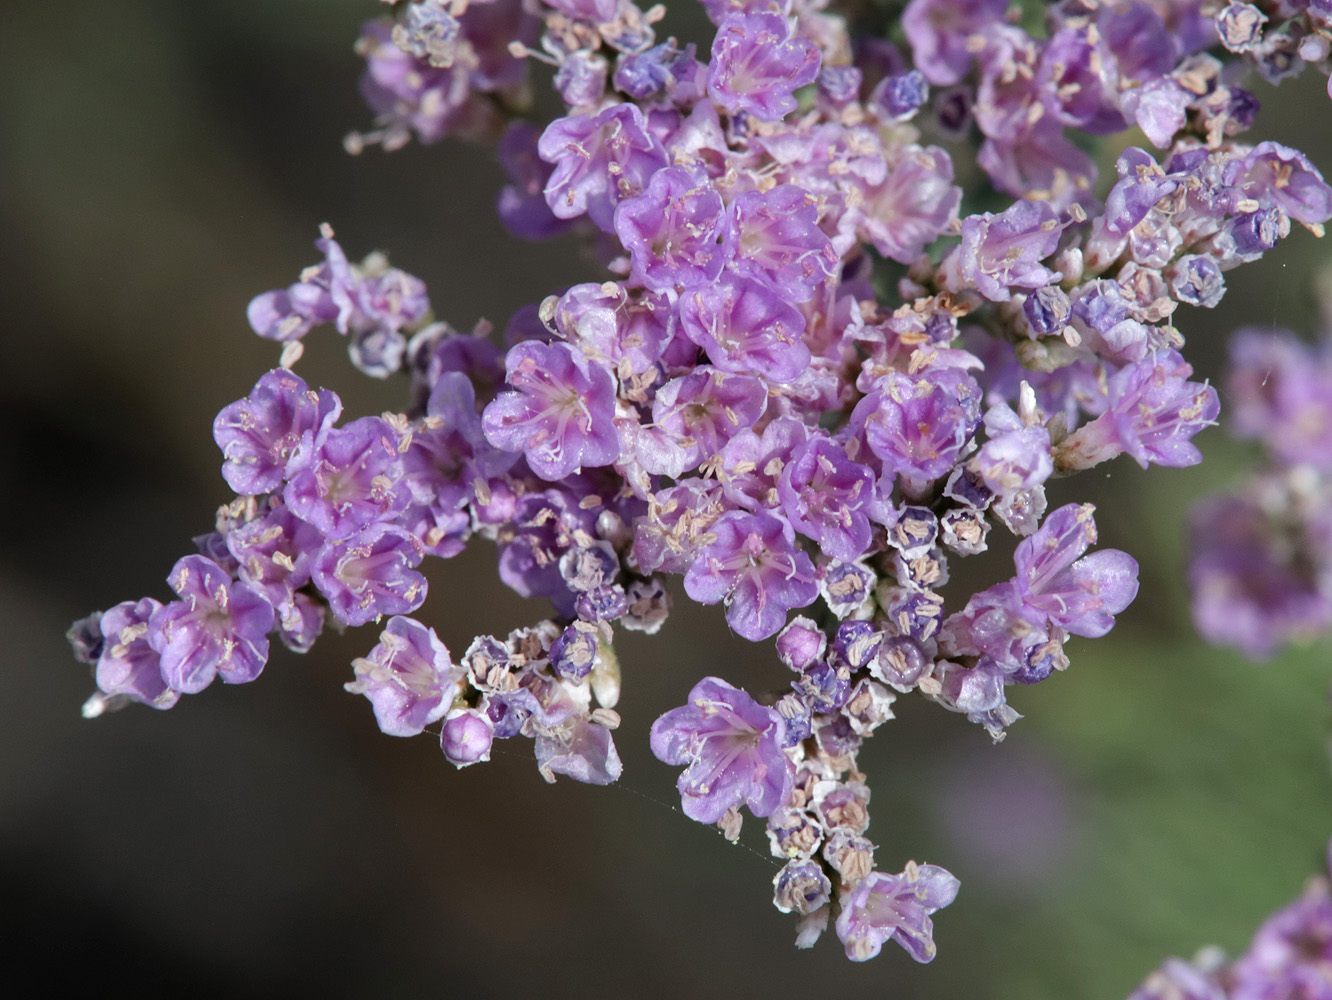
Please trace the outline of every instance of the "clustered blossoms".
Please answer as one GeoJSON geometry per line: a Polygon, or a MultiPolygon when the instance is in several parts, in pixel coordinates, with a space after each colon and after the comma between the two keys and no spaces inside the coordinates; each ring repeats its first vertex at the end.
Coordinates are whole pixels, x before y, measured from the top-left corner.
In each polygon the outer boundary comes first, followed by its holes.
{"type": "Polygon", "coordinates": [[[1306,346],[1287,330],[1239,330],[1231,343],[1231,371],[1226,386],[1230,403],[1230,429],[1239,437],[1257,439],[1262,445],[1267,461],[1236,490],[1205,498],[1194,507],[1191,517],[1192,556],[1189,571],[1194,619],[1200,635],[1214,644],[1234,646],[1253,659],[1268,659],[1286,643],[1314,638],[1332,629],[1332,341],[1306,346]]]}
{"type": "MultiPolygon", "coordinates": [[[[934,957],[931,916],[954,901],[959,882],[942,867],[908,861],[897,874],[878,869],[859,749],[905,695],[923,697],[980,725],[997,741],[1017,718],[1008,694],[1066,668],[1069,636],[1101,637],[1138,593],[1136,561],[1097,542],[1093,506],[1075,501],[1048,511],[1046,483],[1126,454],[1141,465],[1187,466],[1201,459],[1192,437],[1218,418],[1217,392],[1193,378],[1172,315],[1179,304],[1215,307],[1231,267],[1258,259],[1297,223],[1318,233],[1332,213],[1332,190],[1303,154],[1273,142],[1241,143],[1257,103],[1223,64],[1229,47],[1270,71],[1278,30],[1236,43],[1234,4],[1064,0],[1029,28],[1005,0],[911,0],[900,17],[903,44],[851,37],[848,20],[821,0],[702,0],[716,37],[699,45],[656,36],[662,8],[642,11],[629,0],[421,0],[366,28],[360,44],[377,131],[349,145],[494,134],[509,181],[497,208],[514,234],[535,240],[572,227],[598,247],[607,272],[512,314],[501,351],[484,323],[468,335],[434,319],[423,284],[375,255],[353,266],[326,227],[317,244],[322,260],[248,308],[255,333],[283,343],[282,364],[219,415],[213,431],[235,499],[169,577],[179,600],[128,602],[76,624],[70,637],[99,682],[88,715],[134,700],[165,708],[213,681],[249,682],[263,669],[270,634],[304,652],[330,615],[343,626],[389,620],[347,689],[367,697],[384,732],[407,736],[438,726],[444,756],[459,767],[488,759],[494,739],[530,738],[541,774],[604,784],[618,779],[615,628],[657,632],[670,610],[670,574],[696,602],[721,605],[735,634],[772,641],[788,675],[762,698],[708,675],[651,728],[653,753],[677,767],[684,813],[738,837],[743,807],[764,821],[778,871],[773,902],[798,920],[797,945],[808,948],[831,924],[851,960],[870,959],[892,938],[920,962],[934,957]],[[456,658],[412,613],[425,599],[424,557],[450,558],[478,535],[496,543],[500,578],[521,595],[549,598],[552,617],[504,636],[479,636],[456,658]],[[343,422],[339,398],[294,374],[302,336],[327,323],[348,337],[353,364],[372,377],[407,376],[404,412],[343,422]],[[1016,539],[1012,575],[972,595],[944,600],[951,560],[985,552],[996,528],[1016,539]],[[504,117],[522,104],[530,61],[548,63],[567,113],[541,130],[504,117]],[[1007,207],[964,215],[952,159],[970,133],[981,141],[975,160],[1007,207]],[[1129,144],[1105,186],[1071,132],[1111,135],[1136,126],[1155,150],[1129,144]]],[[[1324,39],[1323,4],[1264,4],[1304,39],[1324,39]]],[[[1324,64],[1328,47],[1309,42],[1298,59],[1324,64]]]]}
{"type": "Polygon", "coordinates": [[[1330,846],[1324,871],[1310,880],[1300,898],[1273,914],[1258,930],[1244,953],[1230,962],[1218,948],[1205,949],[1192,961],[1169,958],[1136,989],[1128,1000],[1320,1000],[1332,996],[1332,867],[1332,850],[1330,846]]]}

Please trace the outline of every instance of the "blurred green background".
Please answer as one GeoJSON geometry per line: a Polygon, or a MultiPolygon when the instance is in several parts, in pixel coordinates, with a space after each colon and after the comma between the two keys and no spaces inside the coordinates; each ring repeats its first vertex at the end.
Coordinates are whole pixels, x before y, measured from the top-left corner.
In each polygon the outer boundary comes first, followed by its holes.
{"type": "MultiPolygon", "coordinates": [[[[1182,581],[1182,523],[1191,498],[1233,480],[1253,455],[1213,429],[1203,436],[1204,466],[1143,474],[1125,459],[1060,485],[1051,501],[1095,500],[1104,544],[1130,549],[1143,563],[1143,592],[1109,639],[1074,642],[1070,672],[1011,697],[1024,718],[1000,747],[963,719],[912,699],[866,750],[880,868],[897,871],[908,858],[945,865],[963,880],[959,900],[936,918],[939,959],[921,968],[894,947],[864,966],[846,963],[832,937],[807,954],[791,948],[794,925],[770,906],[772,865],[755,821],[738,849],[674,811],[674,773],[647,752],[647,727],[707,672],[762,691],[784,683],[770,652],[730,636],[718,609],[679,606],[659,637],[623,636],[622,787],[545,786],[521,741],[510,741],[490,764],[455,773],[429,737],[399,741],[379,734],[367,703],[340,690],[374,630],[327,636],[304,658],[279,650],[258,684],[214,689],[163,714],[140,708],[88,723],[77,712],[92,685],[62,640],[70,620],[123,599],[168,595],[164,575],[226,497],[210,435],[212,417],[277,360],[275,348],[249,334],[243,311],[251,295],[290,282],[313,260],[317,224],[328,220],[354,258],[378,247],[428,282],[437,313],[462,329],[601,273],[574,243],[514,244],[490,212],[501,180],[489,153],[457,143],[345,157],[340,137],[370,123],[356,95],[358,23],[379,11],[374,0],[70,0],[58,5],[9,2],[0,36],[0,315],[4,320],[0,625],[7,640],[0,726],[0,948],[10,982],[131,988],[144,995],[507,996],[525,994],[688,997],[836,994],[840,997],[1121,998],[1164,957],[1216,942],[1232,952],[1315,871],[1332,828],[1327,643],[1258,668],[1193,638],[1182,581]]],[[[1314,329],[1311,281],[1329,250],[1301,232],[1261,264],[1235,273],[1222,308],[1178,317],[1200,374],[1219,376],[1224,332],[1242,323],[1314,329]]],[[[501,590],[488,545],[431,569],[432,595],[422,614],[457,653],[477,631],[503,632],[546,612],[501,590]]],[[[1324,81],[1314,76],[1259,94],[1265,105],[1256,135],[1292,143],[1332,168],[1324,81]]],[[[354,415],[400,406],[400,385],[372,384],[349,368],[339,339],[324,330],[298,369],[311,382],[337,389],[354,415]]]]}

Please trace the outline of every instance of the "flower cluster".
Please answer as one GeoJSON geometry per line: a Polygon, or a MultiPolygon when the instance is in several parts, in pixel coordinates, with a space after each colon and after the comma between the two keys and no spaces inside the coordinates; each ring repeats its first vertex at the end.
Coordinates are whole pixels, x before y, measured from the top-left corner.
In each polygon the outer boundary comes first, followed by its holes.
{"type": "Polygon", "coordinates": [[[1286,643],[1316,637],[1332,628],[1332,342],[1306,346],[1286,330],[1239,330],[1231,344],[1231,371],[1227,384],[1233,434],[1261,442],[1267,462],[1235,490],[1203,499],[1191,514],[1192,555],[1189,571],[1194,619],[1200,634],[1211,643],[1233,646],[1253,659],[1267,659],[1286,643]]]}
{"type": "Polygon", "coordinates": [[[1206,949],[1192,961],[1170,958],[1134,991],[1128,1000],[1274,1000],[1278,998],[1321,998],[1332,996],[1332,884],[1328,870],[1332,868],[1332,848],[1328,849],[1328,868],[1310,881],[1300,898],[1275,913],[1260,927],[1244,953],[1231,962],[1217,949],[1206,949]]]}
{"type": "Polygon", "coordinates": [[[364,29],[365,91],[379,129],[351,145],[493,134],[521,98],[527,58],[549,63],[566,112],[541,130],[514,120],[497,140],[509,181],[497,208],[511,231],[529,239],[580,229],[605,258],[606,273],[513,313],[502,352],[484,324],[468,335],[434,320],[423,285],[376,255],[352,266],[326,226],[317,245],[324,260],[249,305],[254,332],[284,343],[281,365],[219,415],[213,431],[235,499],[169,578],[181,600],[128,602],[75,625],[70,639],[98,678],[90,715],[132,699],[164,708],[212,681],[252,681],[265,662],[269,633],[299,652],[311,647],[326,615],[352,627],[392,616],[347,689],[367,697],[384,732],[409,736],[438,725],[444,757],[460,767],[488,759],[493,739],[531,737],[540,772],[600,784],[618,779],[616,627],[655,633],[667,618],[673,573],[694,602],[722,605],[732,631],[753,642],[772,640],[788,674],[764,700],[708,675],[651,728],[653,753],[677,767],[684,813],[738,837],[743,807],[767,822],[777,909],[796,915],[802,948],[831,926],[852,960],[872,958],[891,937],[920,962],[934,957],[931,915],[954,901],[959,882],[942,867],[908,861],[897,875],[877,870],[860,749],[902,696],[923,697],[980,725],[997,741],[1018,717],[1008,693],[1066,668],[1069,636],[1101,637],[1137,595],[1137,563],[1124,551],[1100,549],[1090,503],[1047,508],[1046,483],[1127,454],[1142,466],[1197,463],[1196,433],[1217,421],[1217,392],[1192,377],[1174,309],[1218,304],[1229,268],[1258,259],[1297,223],[1318,233],[1332,213],[1332,190],[1303,154],[1272,142],[1240,143],[1256,103],[1208,49],[1239,15],[1197,3],[1064,0],[1029,30],[1003,0],[911,0],[900,19],[908,49],[851,37],[848,21],[818,0],[703,0],[716,35],[702,46],[656,37],[660,8],[642,11],[629,0],[421,0],[364,29]],[[519,594],[549,599],[553,617],[504,637],[478,636],[456,661],[428,626],[407,617],[425,598],[424,557],[450,558],[478,535],[498,546],[500,579],[519,594]],[[348,336],[353,364],[375,378],[401,373],[410,384],[404,412],[340,423],[341,402],[294,375],[301,337],[323,323],[348,336]],[[945,601],[951,561],[986,551],[994,528],[1013,538],[1012,577],[945,601]],[[965,214],[948,142],[976,129],[978,166],[1008,199],[1001,211],[965,214]],[[1105,188],[1070,132],[1110,135],[1136,126],[1160,153],[1129,145],[1105,188]]]}

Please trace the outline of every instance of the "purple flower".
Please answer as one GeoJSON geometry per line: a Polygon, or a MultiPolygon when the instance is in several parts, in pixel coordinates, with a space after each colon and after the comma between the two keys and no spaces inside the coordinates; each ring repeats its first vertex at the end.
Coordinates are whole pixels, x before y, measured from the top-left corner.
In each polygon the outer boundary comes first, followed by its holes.
{"type": "Polygon", "coordinates": [[[1276,477],[1259,477],[1240,494],[1207,497],[1192,509],[1189,519],[1191,551],[1189,570],[1193,621],[1200,635],[1210,643],[1235,647],[1252,660],[1272,657],[1284,644],[1318,635],[1332,626],[1332,596],[1325,581],[1332,566],[1332,551],[1324,544],[1321,558],[1309,523],[1292,501],[1288,485],[1276,477]]]}
{"type": "Polygon", "coordinates": [[[1040,423],[1027,424],[1007,405],[1001,403],[989,408],[984,419],[989,439],[969,463],[988,488],[997,494],[1032,488],[1047,481],[1053,472],[1049,431],[1040,423]]]}
{"type": "Polygon", "coordinates": [[[559,300],[552,319],[559,334],[586,358],[590,367],[603,367],[625,380],[653,369],[666,351],[675,326],[673,306],[663,297],[652,295],[630,297],[623,285],[615,283],[573,285],[559,300]]]}
{"type": "Polygon", "coordinates": [[[387,421],[376,417],[364,417],[326,434],[304,466],[290,478],[282,497],[293,512],[319,529],[328,539],[344,539],[359,529],[377,521],[388,519],[405,508],[410,501],[410,492],[401,481],[402,465],[398,449],[399,436],[387,421]]]}
{"type": "Polygon", "coordinates": [[[1039,261],[1053,254],[1063,228],[1049,202],[1021,200],[998,216],[987,213],[967,217],[961,224],[962,243],[957,251],[956,268],[961,277],[992,301],[1010,301],[1010,287],[1037,289],[1059,279],[1059,274],[1042,266],[1039,261]]]}
{"type": "Polygon", "coordinates": [[[342,405],[337,396],[329,390],[312,391],[300,377],[285,369],[275,369],[262,376],[248,396],[224,408],[213,422],[213,436],[224,456],[223,477],[231,488],[241,495],[255,495],[278,490],[285,477],[301,465],[301,451],[306,459],[341,414],[342,405]]]}
{"type": "Polygon", "coordinates": [[[378,643],[367,656],[353,661],[356,680],[343,685],[349,693],[365,695],[371,702],[381,732],[395,736],[414,736],[445,715],[462,688],[463,669],[453,665],[448,651],[433,630],[409,617],[392,617],[382,633],[378,643]]]}
{"type": "Polygon", "coordinates": [[[751,510],[778,507],[781,501],[777,488],[778,480],[786,463],[795,449],[807,439],[810,429],[800,420],[793,417],[779,417],[768,422],[761,435],[751,430],[741,431],[727,442],[721,453],[721,468],[718,474],[727,500],[740,507],[751,510]]]}
{"type": "Polygon", "coordinates": [[[534,125],[524,121],[515,121],[509,125],[498,143],[497,154],[509,181],[501,190],[497,202],[497,211],[506,228],[515,236],[529,240],[544,240],[568,229],[572,223],[554,216],[543,193],[552,172],[551,166],[540,160],[537,151],[538,134],[534,125]]]}
{"type": "Polygon", "coordinates": [[[602,368],[590,364],[580,351],[565,344],[543,344],[530,340],[511,349],[506,360],[508,383],[517,390],[503,393],[486,407],[482,418],[486,437],[494,446],[512,452],[524,452],[531,470],[544,479],[555,482],[585,467],[609,466],[619,456],[619,439],[614,423],[615,387],[613,377],[602,368]]]}
{"type": "Polygon", "coordinates": [[[909,146],[893,157],[889,172],[883,181],[865,186],[862,206],[855,216],[858,237],[872,244],[878,252],[900,263],[909,264],[956,219],[962,191],[953,183],[953,169],[951,160],[945,151],[936,147],[909,146]]]}
{"type": "Polygon", "coordinates": [[[858,558],[869,547],[871,531],[867,510],[873,495],[875,476],[871,469],[848,458],[843,447],[826,436],[815,436],[798,447],[782,470],[778,483],[778,494],[793,528],[815,541],[823,551],[837,559],[850,562],[858,558]]]}
{"type": "Polygon", "coordinates": [[[781,749],[786,725],[780,713],[756,703],[747,693],[713,676],[698,682],[689,694],[688,703],[661,716],[651,728],[650,746],[659,760],[672,765],[687,765],[677,782],[686,816],[703,823],[716,823],[731,808],[746,805],[755,816],[766,817],[789,801],[793,788],[794,767],[781,749]]]}
{"type": "Polygon", "coordinates": [[[545,131],[537,144],[540,157],[555,168],[545,189],[546,199],[555,217],[570,220],[586,213],[599,228],[611,233],[615,207],[622,199],[638,195],[644,190],[653,174],[668,165],[666,155],[659,142],[648,129],[644,116],[636,105],[624,103],[609,107],[597,114],[577,115],[556,120],[545,131]]]}
{"type": "Polygon", "coordinates": [[[901,24],[912,49],[915,65],[931,83],[937,86],[946,86],[959,82],[970,67],[974,54],[970,42],[973,37],[983,37],[987,28],[1002,18],[1008,6],[1007,0],[912,0],[902,15],[901,24]]]}
{"type": "Polygon", "coordinates": [[[336,618],[347,625],[361,625],[387,614],[405,614],[415,610],[426,598],[426,579],[414,569],[423,557],[421,542],[402,528],[380,522],[368,525],[344,540],[328,542],[312,562],[312,578],[336,618]]]}
{"type": "Polygon", "coordinates": [[[642,194],[624,199],[616,208],[614,219],[615,232],[631,255],[633,275],[648,288],[655,291],[670,291],[678,287],[689,288],[715,281],[730,253],[726,212],[721,196],[706,177],[697,175],[683,167],[672,167],[656,172],[642,194]]]}
{"type": "Polygon", "coordinates": [[[795,184],[781,184],[766,192],[748,191],[735,198],[729,209],[734,245],[734,259],[727,264],[730,270],[768,285],[787,301],[803,301],[813,296],[813,288],[837,272],[838,255],[818,224],[819,212],[817,199],[795,184]]]}
{"type": "Polygon", "coordinates": [[[819,49],[809,40],[793,36],[786,18],[777,13],[761,12],[750,14],[732,14],[721,23],[713,42],[707,84],[709,96],[733,115],[744,112],[766,121],[778,121],[797,107],[794,91],[815,81],[820,63],[819,49]]]}
{"type": "Polygon", "coordinates": [[[178,701],[180,693],[168,686],[161,673],[161,657],[148,641],[149,620],[163,606],[153,598],[145,598],[137,602],[122,602],[101,615],[99,625],[103,648],[96,661],[95,676],[98,688],[108,696],[121,696],[160,709],[168,709],[178,701]]]}
{"type": "Polygon", "coordinates": [[[1237,330],[1230,343],[1230,370],[1226,383],[1233,433],[1242,438],[1258,438],[1278,461],[1290,465],[1309,463],[1322,470],[1332,470],[1332,349],[1325,345],[1320,351],[1308,348],[1287,331],[1249,329],[1237,330]]]}
{"type": "Polygon", "coordinates": [[[727,374],[715,368],[700,365],[690,374],[671,380],[659,389],[653,403],[653,429],[640,437],[639,456],[645,470],[678,478],[721,450],[725,442],[744,429],[752,427],[764,413],[769,395],[763,382],[750,376],[727,374]]]}
{"type": "Polygon", "coordinates": [[[564,723],[553,727],[546,727],[536,735],[534,748],[539,770],[547,781],[554,782],[554,774],[563,774],[586,784],[606,785],[615,782],[622,773],[622,764],[614,745],[610,730],[606,727],[579,715],[574,715],[564,723]]]}
{"type": "Polygon", "coordinates": [[[936,380],[938,373],[923,373],[917,377],[892,370],[880,380],[875,391],[858,404],[852,416],[852,424],[862,424],[868,446],[893,472],[923,480],[935,479],[949,473],[979,422],[979,389],[971,378],[960,371],[946,379],[936,380]]]}
{"type": "Polygon", "coordinates": [[[1322,224],[1332,217],[1332,188],[1325,183],[1321,174],[1301,152],[1272,141],[1264,141],[1246,155],[1233,182],[1248,197],[1258,200],[1263,207],[1274,206],[1296,221],[1311,226],[1322,224]]]}
{"type": "Polygon", "coordinates": [[[338,320],[342,312],[342,304],[350,300],[355,279],[343,250],[334,239],[332,228],[325,225],[315,245],[326,257],[322,263],[305,269],[299,282],[286,288],[266,292],[254,298],[247,307],[247,318],[254,332],[263,338],[281,341],[296,340],[305,336],[314,326],[338,320]]]}
{"type": "Polygon", "coordinates": [[[1036,533],[1020,542],[1014,555],[1018,592],[1026,606],[1044,614],[1051,622],[1076,635],[1093,638],[1106,634],[1114,624],[1113,616],[1123,611],[1138,593],[1138,563],[1131,557],[1118,549],[1105,549],[1084,557],[1083,553],[1097,540],[1092,504],[1069,504],[1050,513],[1036,533]]]}
{"type": "Polygon", "coordinates": [[[755,281],[727,276],[718,282],[689,290],[681,297],[680,318],[682,328],[689,338],[705,350],[713,364],[722,371],[758,376],[780,384],[793,381],[810,365],[810,351],[800,338],[806,324],[802,314],[768,287],[755,281]]]}
{"type": "Polygon", "coordinates": [[[410,445],[402,458],[404,483],[416,503],[424,505],[446,516],[462,507],[473,498],[477,490],[512,467],[518,456],[494,447],[485,438],[480,415],[476,411],[474,390],[471,382],[463,372],[451,371],[440,376],[427,402],[426,417],[413,432],[410,445]]]}
{"type": "Polygon", "coordinates": [[[765,512],[751,514],[733,511],[720,517],[710,528],[716,540],[702,549],[685,578],[685,589],[691,598],[707,605],[725,601],[727,622],[740,635],[754,642],[775,635],[784,626],[787,610],[811,604],[819,594],[812,563],[806,554],[795,548],[791,526],[783,519],[765,512]]]}
{"type": "Polygon", "coordinates": [[[179,559],[167,580],[181,599],[159,608],[149,622],[148,642],[161,657],[161,678],[175,691],[190,694],[201,692],[219,675],[226,683],[245,683],[256,679],[266,662],[270,645],[266,635],[274,624],[274,611],[270,602],[246,584],[233,581],[217,564],[200,555],[179,559]]]}
{"type": "Polygon", "coordinates": [[[226,545],[237,564],[236,575],[245,583],[263,595],[282,614],[283,608],[291,602],[294,590],[310,580],[309,562],[325,541],[317,528],[296,516],[289,506],[282,505],[264,515],[234,529],[227,534],[226,545]]]}
{"type": "Polygon", "coordinates": [[[1301,898],[1269,917],[1255,935],[1246,953],[1236,960],[1231,970],[1232,985],[1230,995],[1235,1000],[1306,1000],[1323,1000],[1332,995],[1332,900],[1327,881],[1324,877],[1313,882],[1301,898]]]}
{"type": "Polygon", "coordinates": [[[1187,381],[1193,370],[1176,350],[1165,350],[1126,366],[1110,378],[1106,412],[1072,434],[1056,450],[1056,466],[1063,471],[1088,468],[1127,452],[1144,468],[1150,463],[1171,467],[1183,467],[1199,463],[1202,455],[1190,439],[1203,428],[1215,424],[1220,404],[1215,390],[1207,384],[1187,381]]]}
{"type": "Polygon", "coordinates": [[[956,897],[960,882],[942,867],[908,862],[903,872],[895,876],[873,871],[845,897],[836,924],[837,935],[845,947],[847,957],[854,961],[864,961],[877,956],[886,940],[894,939],[918,962],[929,962],[936,955],[936,947],[932,939],[932,914],[950,904],[956,897]]]}

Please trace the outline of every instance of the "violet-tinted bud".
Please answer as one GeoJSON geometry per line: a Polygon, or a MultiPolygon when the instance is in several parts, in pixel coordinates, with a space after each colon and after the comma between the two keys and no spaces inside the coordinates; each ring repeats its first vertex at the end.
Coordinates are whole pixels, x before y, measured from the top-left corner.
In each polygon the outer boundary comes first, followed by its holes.
{"type": "Polygon", "coordinates": [[[813,620],[802,616],[797,616],[779,633],[775,641],[779,660],[790,669],[798,672],[807,670],[822,657],[827,647],[827,638],[824,632],[818,628],[813,620]]]}
{"type": "Polygon", "coordinates": [[[987,536],[991,525],[982,512],[968,507],[957,507],[945,512],[940,521],[942,543],[950,550],[964,556],[978,554],[987,550],[987,536]]]}
{"type": "Polygon", "coordinates": [[[939,92],[934,101],[934,120],[939,129],[949,138],[961,139],[965,136],[973,121],[973,109],[974,96],[970,87],[960,86],[949,88],[939,92]]]}
{"type": "Polygon", "coordinates": [[[832,830],[822,848],[821,854],[828,864],[840,877],[845,886],[854,886],[873,872],[875,846],[868,838],[846,827],[842,826],[832,830]]]}
{"type": "Polygon", "coordinates": [[[66,632],[66,638],[69,643],[75,659],[82,663],[91,665],[96,664],[102,653],[104,646],[104,638],[101,630],[100,623],[104,613],[98,611],[74,622],[66,632]]]}
{"type": "MultiPolygon", "coordinates": [[[[943,618],[942,599],[928,587],[932,584],[923,583],[915,577],[926,575],[919,572],[919,567],[929,566],[935,554],[929,553],[904,568],[899,567],[898,576],[903,585],[899,587],[882,587],[876,592],[886,620],[898,636],[908,636],[922,643],[929,642],[937,632],[943,618]]],[[[940,580],[933,585],[941,586],[944,581],[940,580]]]]}
{"type": "Polygon", "coordinates": [[[846,757],[857,753],[861,746],[862,740],[845,716],[837,715],[821,715],[814,718],[815,726],[814,736],[818,747],[825,754],[831,757],[846,757]]]}
{"type": "Polygon", "coordinates": [[[921,71],[913,69],[906,73],[884,78],[875,88],[870,99],[870,104],[881,110],[890,118],[897,121],[906,121],[912,118],[929,98],[929,85],[921,71]]]}
{"type": "Polygon", "coordinates": [[[811,664],[793,684],[793,689],[809,706],[813,712],[823,714],[837,711],[850,695],[850,672],[848,668],[820,661],[811,664]]]}
{"type": "Polygon", "coordinates": [[[475,763],[488,761],[493,740],[496,735],[495,728],[488,714],[472,708],[457,708],[449,711],[441,728],[441,749],[445,757],[459,769],[475,763]]]}
{"type": "Polygon", "coordinates": [[[575,611],[580,619],[590,622],[614,621],[628,612],[629,605],[626,593],[619,583],[599,586],[579,593],[575,601],[575,611]]]}
{"type": "Polygon", "coordinates": [[[835,112],[858,100],[862,79],[862,71],[855,66],[843,65],[834,66],[824,65],[820,70],[817,80],[818,88],[818,100],[821,105],[835,112]]]}
{"type": "Polygon", "coordinates": [[[561,63],[554,80],[555,89],[569,108],[594,106],[600,102],[605,93],[609,68],[605,57],[580,50],[566,56],[561,63]]]}
{"type": "Polygon", "coordinates": [[[1023,313],[1034,334],[1041,336],[1060,333],[1068,323],[1071,309],[1071,305],[1068,295],[1058,286],[1046,285],[1028,294],[1023,303],[1023,313]]]}
{"type": "MultiPolygon", "coordinates": [[[[858,735],[867,736],[885,722],[895,717],[891,707],[897,698],[894,693],[875,681],[864,677],[856,684],[843,708],[844,714],[858,735]]],[[[878,648],[876,643],[875,651],[877,655],[878,648]]]]}
{"type": "Polygon", "coordinates": [[[625,587],[628,609],[619,623],[631,631],[639,631],[651,635],[657,633],[668,617],[671,605],[670,593],[656,576],[645,579],[633,579],[625,587]]]}
{"type": "Polygon", "coordinates": [[[800,744],[811,736],[813,731],[813,719],[812,710],[806,699],[796,692],[792,691],[778,699],[773,707],[783,718],[786,726],[785,735],[781,742],[782,749],[789,749],[800,744]]]}
{"type": "Polygon", "coordinates": [[[933,546],[938,536],[939,527],[937,518],[928,508],[916,506],[905,506],[896,513],[894,523],[889,527],[887,538],[888,543],[908,557],[919,555],[933,546]]]}
{"type": "Polygon", "coordinates": [[[767,831],[771,852],[775,857],[792,859],[807,858],[813,855],[822,842],[824,832],[821,824],[813,814],[803,809],[780,808],[768,817],[767,831]]]}

